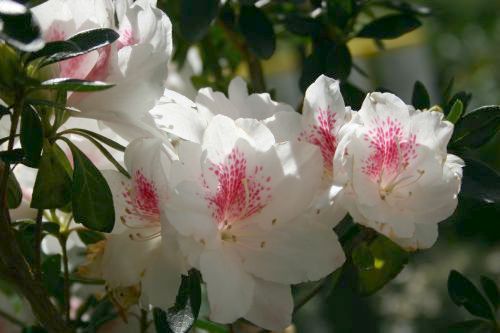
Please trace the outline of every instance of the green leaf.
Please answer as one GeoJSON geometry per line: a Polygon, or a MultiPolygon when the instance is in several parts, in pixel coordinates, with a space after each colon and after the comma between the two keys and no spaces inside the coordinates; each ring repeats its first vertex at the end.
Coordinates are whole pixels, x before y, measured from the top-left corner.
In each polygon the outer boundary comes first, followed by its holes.
{"type": "Polygon", "coordinates": [[[47,333],[47,331],[43,328],[39,326],[29,326],[31,327],[27,327],[23,328],[22,333],[47,333]]]}
{"type": "Polygon", "coordinates": [[[357,272],[358,276],[358,289],[361,294],[366,295],[372,294],[380,289],[395,277],[396,277],[406,264],[408,260],[408,253],[402,249],[396,244],[386,237],[379,234],[367,247],[373,258],[373,266],[371,269],[367,269],[369,265],[363,267],[363,269],[358,268],[357,272]]]}
{"type": "Polygon", "coordinates": [[[302,71],[301,76],[299,80],[299,87],[304,94],[307,89],[320,75],[325,73],[326,67],[327,56],[331,46],[331,43],[320,43],[314,47],[313,52],[309,56],[304,59],[302,66],[302,71]]]}
{"type": "MultiPolygon", "coordinates": [[[[457,100],[460,100],[463,104],[464,112],[466,111],[469,104],[472,98],[472,94],[464,91],[461,91],[454,94],[447,103],[444,108],[444,114],[447,115],[451,110],[451,109],[457,100]]],[[[445,92],[446,95],[450,94],[448,93],[450,92],[445,92]]],[[[451,90],[452,86],[450,86],[451,90]]],[[[452,81],[451,84],[453,83],[452,81]]]]}
{"type": "Polygon", "coordinates": [[[452,325],[445,331],[448,333],[496,333],[492,323],[482,320],[467,320],[469,321],[460,322],[452,325]]]}
{"type": "Polygon", "coordinates": [[[272,22],[269,19],[262,10],[254,6],[242,6],[239,19],[239,27],[248,44],[249,48],[260,58],[265,59],[269,59],[274,53],[276,46],[276,38],[272,22]]]}
{"type": "Polygon", "coordinates": [[[351,18],[354,7],[354,4],[352,0],[327,0],[327,11],[328,17],[330,22],[342,29],[344,29],[351,18]]]}
{"type": "Polygon", "coordinates": [[[418,15],[423,16],[427,16],[431,15],[432,11],[430,8],[419,4],[409,3],[404,1],[394,0],[391,0],[387,1],[380,2],[388,8],[393,9],[410,14],[418,15]]]}
{"type": "Polygon", "coordinates": [[[76,231],[80,239],[84,244],[88,245],[96,243],[105,239],[104,235],[98,232],[91,230],[84,230],[80,229],[76,231]]]}
{"type": "Polygon", "coordinates": [[[58,152],[59,148],[55,145],[47,144],[44,145],[43,153],[39,164],[39,168],[35,182],[31,205],[32,208],[45,209],[60,208],[66,205],[71,199],[71,179],[64,164],[68,162],[66,156],[58,152]]]}
{"type": "Polygon", "coordinates": [[[367,245],[366,243],[362,243],[360,244],[354,248],[352,255],[352,259],[355,266],[360,270],[371,270],[374,268],[375,258],[374,258],[370,249],[367,245]]]}
{"type": "Polygon", "coordinates": [[[41,36],[41,32],[37,22],[30,11],[23,5],[11,0],[2,0],[0,3],[0,39],[4,40],[9,44],[22,51],[29,52],[33,52],[39,50],[44,46],[44,42],[41,36]]]}
{"type": "Polygon", "coordinates": [[[500,202],[500,175],[493,169],[481,161],[472,158],[466,157],[464,159],[466,166],[463,172],[463,176],[462,187],[460,195],[463,197],[469,198],[480,201],[487,204],[492,204],[500,202]]]}
{"type": "Polygon", "coordinates": [[[481,285],[486,295],[495,309],[497,309],[500,305],[500,294],[499,289],[495,282],[491,279],[485,276],[481,276],[480,279],[481,285]]]}
{"type": "Polygon", "coordinates": [[[344,43],[340,45],[333,45],[330,49],[327,55],[325,73],[329,76],[341,80],[346,80],[351,72],[352,64],[352,59],[351,54],[348,48],[344,43]]]}
{"type": "Polygon", "coordinates": [[[456,100],[454,104],[446,118],[446,120],[450,121],[451,123],[455,124],[459,121],[464,109],[464,106],[461,100],[456,100]]]}
{"type": "Polygon", "coordinates": [[[103,82],[97,81],[90,81],[77,79],[65,78],[55,78],[42,82],[39,87],[43,89],[54,90],[68,91],[89,92],[99,91],[108,89],[113,87],[114,85],[103,82]]]}
{"type": "Polygon", "coordinates": [[[39,51],[32,54],[28,57],[28,61],[30,61],[43,57],[42,66],[48,65],[57,62],[79,56],[106,46],[114,42],[119,38],[119,34],[112,29],[106,28],[99,28],[80,32],[74,35],[65,41],[56,41],[47,43],[44,48],[39,51]]]}
{"type": "Polygon", "coordinates": [[[20,148],[16,148],[9,151],[0,151],[0,158],[3,162],[7,163],[12,164],[20,163],[25,161],[24,155],[24,151],[20,148]]]}
{"type": "Polygon", "coordinates": [[[285,25],[288,31],[298,35],[305,36],[318,36],[325,28],[319,19],[312,18],[305,16],[301,16],[292,12],[291,14],[287,15],[285,19],[285,25]]]}
{"type": "Polygon", "coordinates": [[[89,130],[78,128],[73,128],[64,132],[76,133],[74,134],[79,134],[81,133],[91,137],[98,140],[111,147],[119,151],[124,152],[126,148],[126,147],[102,135],[91,131],[89,130]]]}
{"type": "Polygon", "coordinates": [[[456,125],[451,141],[453,146],[457,146],[458,145],[473,148],[477,148],[488,142],[497,134],[500,129],[500,106],[495,105],[493,106],[484,106],[467,113],[456,125]]]}
{"type": "Polygon", "coordinates": [[[458,271],[452,270],[449,275],[448,280],[448,292],[450,297],[455,304],[459,306],[463,306],[473,315],[488,319],[494,320],[494,315],[487,301],[486,300],[472,282],[471,282],[458,271]]]}
{"type": "Polygon", "coordinates": [[[9,176],[7,182],[7,205],[9,209],[13,209],[19,207],[22,201],[22,191],[20,186],[15,176],[12,172],[9,172],[9,176]]]}
{"type": "Polygon", "coordinates": [[[44,134],[40,118],[34,109],[30,106],[26,106],[23,110],[21,115],[20,136],[21,145],[23,149],[26,159],[26,164],[29,166],[36,167],[39,163],[43,145],[44,134]]]}
{"type": "Polygon", "coordinates": [[[341,92],[346,102],[346,105],[349,105],[354,108],[359,110],[360,109],[366,95],[362,90],[348,82],[341,82],[340,86],[341,92]]]}
{"type": "Polygon", "coordinates": [[[377,19],[364,26],[357,35],[357,37],[378,39],[394,39],[414,30],[421,26],[421,22],[417,18],[412,15],[406,14],[391,14],[377,19]]]}
{"type": "Polygon", "coordinates": [[[84,153],[79,150],[71,141],[63,138],[70,148],[73,156],[73,162],[74,168],[72,186],[72,208],[75,221],[90,229],[103,232],[109,232],[113,229],[115,218],[115,214],[112,195],[111,191],[105,179],[99,170],[93,164],[84,153]]]}
{"type": "Polygon", "coordinates": [[[195,323],[194,325],[195,327],[207,332],[212,333],[229,333],[229,331],[227,327],[223,325],[207,320],[202,319],[198,319],[195,323]]]}
{"type": "Polygon", "coordinates": [[[216,17],[218,13],[220,1],[218,0],[206,0],[202,1],[194,0],[181,0],[180,26],[180,30],[183,37],[190,42],[196,42],[202,39],[208,31],[210,25],[216,17]]]}
{"type": "Polygon", "coordinates": [[[58,255],[50,255],[45,257],[42,263],[42,283],[49,293],[51,295],[55,297],[61,302],[64,298],[64,291],[63,286],[64,284],[63,279],[61,276],[61,255],[57,254],[58,255]]]}
{"type": "Polygon", "coordinates": [[[412,97],[412,104],[416,109],[420,110],[429,109],[430,107],[430,97],[423,83],[419,81],[415,81],[412,97]]]}
{"type": "Polygon", "coordinates": [[[60,230],[60,226],[58,223],[52,222],[43,222],[42,225],[42,229],[48,233],[54,235],[58,235],[60,230]]]}
{"type": "Polygon", "coordinates": [[[157,308],[153,311],[155,327],[157,332],[178,333],[185,333],[189,331],[197,319],[201,303],[201,289],[200,285],[201,281],[201,277],[197,271],[191,270],[188,276],[182,276],[182,281],[176,300],[176,304],[165,312],[157,308]]]}

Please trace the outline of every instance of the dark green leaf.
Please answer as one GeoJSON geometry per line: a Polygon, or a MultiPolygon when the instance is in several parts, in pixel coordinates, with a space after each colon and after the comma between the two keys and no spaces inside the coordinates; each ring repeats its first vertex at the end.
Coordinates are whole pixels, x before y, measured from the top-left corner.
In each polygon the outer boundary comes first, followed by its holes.
{"type": "Polygon", "coordinates": [[[65,41],[56,41],[47,43],[43,49],[30,55],[28,60],[32,60],[43,57],[45,58],[42,63],[43,66],[71,58],[99,49],[112,43],[119,38],[119,34],[112,29],[106,28],[102,28],[100,29],[93,29],[77,33],[65,41]]]}
{"type": "Polygon", "coordinates": [[[302,66],[302,71],[299,83],[301,91],[305,93],[307,89],[320,75],[325,73],[326,69],[326,61],[328,53],[330,49],[331,45],[330,43],[324,43],[322,44],[316,45],[313,51],[309,56],[304,59],[302,66]]]}
{"type": "Polygon", "coordinates": [[[353,108],[356,109],[360,109],[366,95],[364,92],[357,87],[353,85],[348,82],[341,82],[340,86],[341,92],[347,105],[349,105],[353,108]]]}
{"type": "Polygon", "coordinates": [[[481,276],[480,280],[481,284],[482,287],[486,295],[495,309],[497,309],[500,305],[500,293],[498,287],[495,282],[491,279],[485,276],[481,276]]]}
{"type": "Polygon", "coordinates": [[[21,149],[17,148],[9,151],[0,151],[0,159],[6,163],[13,164],[19,163],[24,161],[24,151],[21,149]]]}
{"type": "Polygon", "coordinates": [[[373,256],[370,249],[367,245],[366,243],[362,243],[360,244],[354,248],[352,255],[352,259],[354,264],[360,270],[372,270],[374,267],[375,258],[373,256]]]}
{"type": "Polygon", "coordinates": [[[33,52],[39,50],[44,46],[44,42],[41,36],[41,32],[37,22],[30,11],[21,4],[10,0],[2,0],[0,3],[0,38],[19,50],[27,52],[33,52]]]}
{"type": "Polygon", "coordinates": [[[49,294],[55,297],[62,303],[64,296],[64,290],[63,288],[64,284],[63,279],[61,276],[61,255],[57,254],[58,255],[50,255],[45,257],[42,263],[42,280],[44,287],[48,290],[49,294]]]}
{"type": "Polygon", "coordinates": [[[452,270],[449,275],[448,280],[448,292],[450,297],[455,304],[459,306],[463,306],[473,315],[489,319],[494,319],[494,315],[487,301],[486,300],[472,282],[471,282],[459,272],[452,270]]]}
{"type": "Polygon", "coordinates": [[[122,145],[102,135],[85,129],[78,128],[74,128],[66,131],[67,132],[78,134],[83,134],[87,136],[89,136],[100,141],[109,146],[117,150],[124,152],[126,148],[122,145]]]}
{"type": "Polygon", "coordinates": [[[446,333],[496,333],[492,323],[482,320],[467,320],[469,321],[460,322],[452,325],[447,329],[446,333]]]}
{"type": "Polygon", "coordinates": [[[183,37],[190,42],[196,42],[202,39],[207,32],[211,23],[216,17],[218,13],[220,1],[218,0],[206,0],[202,1],[192,0],[184,0],[181,2],[180,25],[180,30],[183,37]]]}
{"type": "Polygon", "coordinates": [[[259,58],[266,59],[270,58],[274,53],[276,46],[276,38],[273,27],[273,24],[262,10],[253,6],[242,6],[239,19],[239,27],[248,44],[249,47],[259,58]]]}
{"type": "Polygon", "coordinates": [[[467,113],[456,125],[451,141],[453,146],[459,145],[460,146],[464,146],[472,148],[477,148],[488,142],[493,136],[497,134],[500,129],[500,106],[495,105],[493,106],[484,106],[467,113]]]}
{"type": "Polygon", "coordinates": [[[44,328],[37,326],[29,326],[31,327],[27,327],[23,328],[22,333],[47,333],[47,332],[44,328]]]}
{"type": "Polygon", "coordinates": [[[26,159],[26,164],[33,167],[38,166],[43,145],[44,134],[40,118],[34,109],[30,106],[26,106],[22,112],[20,130],[20,140],[26,159]]]}
{"type": "Polygon", "coordinates": [[[153,309],[155,327],[157,332],[178,333],[185,333],[189,331],[195,322],[198,316],[201,303],[201,290],[200,286],[201,280],[198,272],[194,270],[191,270],[188,276],[182,276],[182,281],[176,300],[176,304],[165,312],[160,309],[153,309]]]}
{"type": "Polygon", "coordinates": [[[343,45],[333,45],[330,49],[327,56],[326,63],[325,73],[329,76],[341,80],[346,80],[351,72],[352,63],[352,59],[350,51],[346,45],[342,44],[343,45]]]}
{"type": "Polygon", "coordinates": [[[10,115],[10,111],[9,108],[1,104],[0,105],[0,119],[4,116],[6,115],[10,115]]]}
{"type": "Polygon", "coordinates": [[[386,1],[380,2],[384,5],[389,8],[393,9],[410,14],[425,16],[431,15],[432,12],[430,8],[419,4],[410,3],[405,1],[393,0],[388,0],[390,1],[386,1]]]}
{"type": "Polygon", "coordinates": [[[103,82],[97,81],[89,81],[77,79],[65,78],[56,78],[45,81],[41,83],[40,88],[44,89],[57,90],[68,91],[89,92],[105,90],[113,87],[114,85],[103,82]]]}
{"type": "Polygon", "coordinates": [[[84,244],[88,245],[93,244],[105,239],[104,235],[98,232],[91,230],[84,230],[80,229],[76,231],[80,239],[84,244]]]}
{"type": "Polygon", "coordinates": [[[65,140],[72,152],[74,169],[72,185],[72,207],[75,221],[82,224],[90,229],[103,232],[109,232],[113,229],[115,217],[112,194],[106,181],[102,174],[93,164],[84,153],[79,150],[71,141],[65,140]]]}
{"type": "Polygon", "coordinates": [[[378,39],[392,39],[397,38],[420,27],[421,23],[418,19],[411,15],[405,14],[392,14],[377,19],[364,26],[357,35],[357,37],[378,39]]]}
{"type": "Polygon", "coordinates": [[[358,289],[361,294],[366,295],[372,294],[380,289],[395,277],[396,277],[406,264],[408,259],[409,254],[385,236],[378,235],[367,247],[373,258],[373,266],[370,270],[366,266],[362,269],[358,268],[358,289]]]}
{"type": "Polygon", "coordinates": [[[45,209],[60,208],[66,205],[71,199],[71,180],[65,166],[68,162],[65,156],[58,153],[59,148],[55,145],[45,144],[42,156],[39,164],[39,168],[35,182],[31,206],[33,208],[45,209]]]}
{"type": "Polygon", "coordinates": [[[429,109],[430,107],[430,97],[425,87],[422,82],[418,81],[416,81],[414,85],[414,87],[412,97],[412,104],[416,109],[420,110],[429,109]]]}
{"type": "Polygon", "coordinates": [[[9,209],[13,209],[19,207],[22,201],[22,191],[20,186],[15,176],[12,172],[9,172],[9,176],[7,182],[7,205],[9,209]]]}
{"type": "Polygon", "coordinates": [[[462,186],[461,196],[480,201],[487,204],[500,203],[500,175],[493,169],[481,161],[468,157],[464,159],[466,166],[464,169],[463,181],[462,186]]]}
{"type": "Polygon", "coordinates": [[[349,21],[351,17],[354,8],[354,4],[352,0],[327,0],[327,11],[328,17],[330,22],[342,29],[344,29],[349,21]]]}
{"type": "Polygon", "coordinates": [[[320,20],[308,17],[301,16],[296,14],[292,13],[285,18],[285,23],[287,30],[295,34],[303,36],[316,36],[320,34],[324,28],[320,20]]]}
{"type": "Polygon", "coordinates": [[[463,104],[461,100],[456,100],[451,110],[448,114],[446,118],[446,120],[450,121],[451,123],[456,124],[460,119],[463,112],[464,108],[463,104]]]}

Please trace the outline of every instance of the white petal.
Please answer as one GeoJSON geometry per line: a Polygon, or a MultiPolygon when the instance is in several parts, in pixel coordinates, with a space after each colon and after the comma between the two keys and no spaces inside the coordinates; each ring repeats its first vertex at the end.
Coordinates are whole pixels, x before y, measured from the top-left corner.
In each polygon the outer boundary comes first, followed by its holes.
{"type": "Polygon", "coordinates": [[[433,246],[437,240],[438,236],[438,224],[416,224],[415,232],[412,238],[394,238],[393,240],[408,251],[414,251],[420,249],[427,249],[433,246]]]}
{"type": "Polygon", "coordinates": [[[290,141],[294,141],[298,138],[300,133],[302,130],[301,116],[299,113],[295,112],[282,111],[275,114],[271,117],[264,120],[263,123],[270,129],[273,134],[275,138],[276,142],[290,141]]]}
{"type": "Polygon", "coordinates": [[[224,115],[230,118],[234,119],[239,118],[239,113],[234,105],[223,93],[219,92],[215,92],[210,88],[204,88],[199,90],[198,94],[195,101],[197,105],[200,112],[207,115],[224,115]]]}
{"type": "Polygon", "coordinates": [[[375,92],[367,95],[358,114],[360,118],[366,126],[371,127],[387,119],[396,120],[404,127],[404,132],[408,133],[409,116],[409,108],[403,101],[393,94],[387,93],[381,93],[375,92]]]}
{"type": "Polygon", "coordinates": [[[269,330],[278,331],[282,331],[291,324],[293,308],[294,305],[290,286],[281,284],[277,284],[256,278],[255,283],[254,298],[250,310],[245,316],[245,318],[260,327],[269,330]]]}
{"type": "Polygon", "coordinates": [[[453,132],[453,124],[443,120],[443,114],[439,112],[427,111],[415,111],[411,118],[412,133],[417,134],[417,141],[419,145],[423,145],[442,154],[443,157],[446,156],[446,148],[453,132]]]}
{"type": "Polygon", "coordinates": [[[276,224],[272,229],[260,229],[255,226],[251,228],[243,225],[235,225],[231,230],[237,237],[237,241],[232,245],[243,259],[243,265],[248,272],[263,279],[277,283],[292,284],[317,280],[327,275],[342,265],[345,260],[345,256],[336,235],[331,228],[317,223],[310,223],[301,217],[295,221],[291,221],[280,225],[276,224]]]}
{"type": "Polygon", "coordinates": [[[255,283],[253,278],[244,271],[238,259],[226,251],[220,250],[218,251],[207,251],[202,254],[200,260],[200,267],[203,278],[207,286],[207,292],[210,309],[210,319],[217,322],[224,323],[232,323],[247,314],[253,301],[254,287],[255,283]]]}
{"type": "Polygon", "coordinates": [[[252,138],[252,144],[256,149],[264,151],[268,150],[275,143],[275,139],[271,131],[267,127],[257,120],[253,119],[245,118],[247,119],[236,119],[235,124],[243,130],[246,134],[252,138]]]}

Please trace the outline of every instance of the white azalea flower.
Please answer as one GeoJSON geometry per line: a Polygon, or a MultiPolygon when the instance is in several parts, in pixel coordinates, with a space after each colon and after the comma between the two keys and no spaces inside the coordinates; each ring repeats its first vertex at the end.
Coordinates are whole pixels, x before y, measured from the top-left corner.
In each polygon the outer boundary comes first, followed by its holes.
{"type": "Polygon", "coordinates": [[[437,238],[437,223],[449,217],[457,206],[457,195],[460,189],[463,161],[456,156],[447,153],[446,147],[453,130],[453,124],[443,120],[443,113],[414,110],[394,95],[386,93],[371,93],[366,98],[360,111],[356,113],[351,123],[343,129],[344,135],[336,152],[333,167],[335,179],[345,185],[341,200],[355,220],[386,235],[408,249],[427,248],[433,245],[437,238]]]}
{"type": "Polygon", "coordinates": [[[166,214],[172,224],[182,236],[180,240],[182,251],[188,256],[190,264],[200,270],[207,287],[211,319],[224,323],[229,323],[243,317],[264,328],[278,330],[290,325],[293,303],[289,285],[322,278],[340,266],[345,258],[335,233],[328,227],[301,216],[308,207],[321,182],[321,154],[317,148],[307,143],[293,142],[276,143],[271,131],[260,122],[253,119],[239,119],[235,121],[223,115],[216,115],[209,123],[199,143],[183,141],[179,143],[179,160],[172,163],[171,182],[177,185],[166,205],[166,214]]]}
{"type": "Polygon", "coordinates": [[[311,214],[317,214],[316,218],[333,227],[348,213],[335,198],[342,188],[333,184],[333,158],[340,140],[340,131],[343,126],[350,121],[352,113],[350,108],[346,108],[340,89],[339,82],[326,76],[322,75],[306,89],[302,114],[286,112],[280,112],[265,120],[266,125],[272,130],[277,140],[297,140],[303,142],[307,142],[316,146],[320,149],[323,160],[323,167],[322,172],[323,176],[322,189],[318,195],[311,210],[311,214]]]}
{"type": "Polygon", "coordinates": [[[137,139],[128,146],[125,155],[125,164],[131,176],[130,179],[115,171],[105,171],[104,174],[112,191],[115,208],[116,220],[114,230],[107,238],[101,264],[102,276],[111,288],[131,287],[140,284],[141,290],[141,303],[145,306],[152,305],[166,309],[173,305],[181,282],[181,274],[186,272],[184,261],[178,250],[175,231],[165,223],[162,228],[160,224],[160,206],[167,198],[168,185],[167,180],[164,176],[170,167],[171,159],[161,140],[157,139],[137,139]]]}
{"type": "Polygon", "coordinates": [[[113,28],[120,34],[119,39],[111,45],[75,58],[69,59],[58,64],[58,77],[64,77],[104,81],[117,85],[105,91],[88,94],[76,93],[69,95],[68,104],[82,110],[74,116],[89,117],[108,121],[122,134],[131,138],[143,135],[137,127],[150,131],[153,124],[147,113],[162,95],[167,74],[167,65],[172,51],[171,24],[167,16],[157,8],[155,0],[139,0],[130,4],[124,0],[113,2],[105,0],[50,0],[32,9],[40,23],[46,40],[50,41],[63,40],[78,32],[96,28],[113,28]],[[129,130],[132,125],[136,130],[129,130]],[[115,23],[115,13],[118,20],[115,23]]]}

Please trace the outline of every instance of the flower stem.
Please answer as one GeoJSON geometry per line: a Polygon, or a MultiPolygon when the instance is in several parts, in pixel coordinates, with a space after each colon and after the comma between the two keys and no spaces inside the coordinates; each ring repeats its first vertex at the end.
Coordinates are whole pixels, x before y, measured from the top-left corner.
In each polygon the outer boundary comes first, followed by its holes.
{"type": "Polygon", "coordinates": [[[69,267],[67,249],[67,234],[62,234],[59,238],[59,240],[62,250],[63,267],[64,275],[64,309],[66,322],[69,323],[70,321],[70,287],[71,285],[69,275],[69,267]]]}
{"type": "Polygon", "coordinates": [[[140,325],[140,332],[142,333],[146,333],[149,326],[148,317],[148,313],[146,310],[142,309],[141,308],[140,325]]]}
{"type": "Polygon", "coordinates": [[[37,213],[35,231],[35,238],[34,259],[33,268],[35,279],[41,281],[42,276],[41,267],[41,253],[42,231],[42,225],[43,209],[38,209],[37,213]]]}

